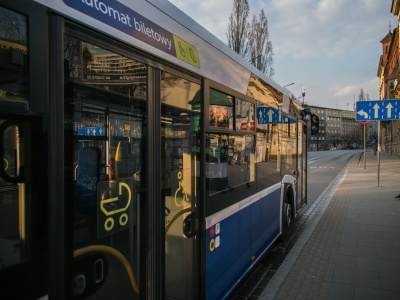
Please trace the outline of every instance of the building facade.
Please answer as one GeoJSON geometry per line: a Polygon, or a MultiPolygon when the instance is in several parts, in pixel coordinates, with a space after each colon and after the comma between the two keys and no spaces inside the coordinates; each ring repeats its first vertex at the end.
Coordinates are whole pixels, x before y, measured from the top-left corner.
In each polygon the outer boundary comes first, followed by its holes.
{"type": "MultiPolygon", "coordinates": [[[[309,135],[309,139],[307,145],[310,151],[339,149],[347,149],[362,148],[364,143],[364,126],[359,124],[355,119],[355,112],[353,111],[336,109],[316,106],[307,106],[311,109],[311,113],[315,114],[320,118],[319,134],[314,136],[309,135]]],[[[366,131],[366,139],[368,145],[376,133],[376,128],[370,127],[366,131]]],[[[374,126],[369,124],[367,125],[374,126]]]]}
{"type": "MultiPolygon", "coordinates": [[[[380,57],[377,75],[379,78],[379,94],[380,100],[391,99],[400,99],[400,92],[399,55],[400,55],[399,48],[399,21],[392,34],[391,30],[381,41],[382,47],[382,53],[380,57]]],[[[400,120],[393,120],[389,121],[380,121],[380,142],[381,150],[384,152],[394,156],[400,156],[400,120]]],[[[391,13],[399,18],[400,6],[400,0],[392,0],[391,13]]]]}

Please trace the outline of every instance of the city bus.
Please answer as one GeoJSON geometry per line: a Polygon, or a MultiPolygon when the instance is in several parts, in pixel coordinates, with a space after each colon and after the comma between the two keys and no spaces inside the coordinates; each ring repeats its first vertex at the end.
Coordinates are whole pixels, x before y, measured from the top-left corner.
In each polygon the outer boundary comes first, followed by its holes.
{"type": "Polygon", "coordinates": [[[290,226],[292,220],[307,203],[307,112],[289,91],[266,76],[166,0],[2,0],[0,6],[0,158],[3,162],[0,172],[0,287],[2,299],[220,299],[227,297],[269,248],[290,226]]]}

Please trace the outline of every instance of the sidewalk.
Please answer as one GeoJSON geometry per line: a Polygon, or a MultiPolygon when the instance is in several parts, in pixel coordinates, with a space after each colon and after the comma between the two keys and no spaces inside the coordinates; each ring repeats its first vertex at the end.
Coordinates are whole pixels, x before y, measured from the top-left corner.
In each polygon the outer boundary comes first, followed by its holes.
{"type": "Polygon", "coordinates": [[[327,299],[331,300],[362,299],[400,299],[400,199],[394,197],[400,194],[400,159],[381,152],[380,159],[380,174],[378,187],[378,162],[372,151],[366,151],[366,168],[364,168],[364,158],[356,155],[343,172],[342,176],[338,176],[330,191],[315,205],[315,216],[312,222],[303,233],[261,295],[259,299],[277,299],[281,300],[294,299],[327,299]]]}

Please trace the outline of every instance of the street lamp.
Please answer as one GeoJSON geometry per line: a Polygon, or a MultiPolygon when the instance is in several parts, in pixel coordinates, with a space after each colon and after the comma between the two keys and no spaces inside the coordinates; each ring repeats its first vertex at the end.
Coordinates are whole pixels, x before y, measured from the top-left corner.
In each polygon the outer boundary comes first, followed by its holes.
{"type": "Polygon", "coordinates": [[[284,88],[288,86],[296,84],[293,82],[291,83],[283,86],[283,88],[284,88]]]}
{"type": "Polygon", "coordinates": [[[304,101],[304,97],[300,97],[302,96],[298,97],[297,96],[296,102],[301,105],[304,106],[305,102],[304,101]],[[299,101],[299,99],[303,99],[303,101],[299,101]]]}
{"type": "Polygon", "coordinates": [[[305,89],[303,86],[302,91],[302,105],[304,108],[304,101],[305,93],[305,89]]]}

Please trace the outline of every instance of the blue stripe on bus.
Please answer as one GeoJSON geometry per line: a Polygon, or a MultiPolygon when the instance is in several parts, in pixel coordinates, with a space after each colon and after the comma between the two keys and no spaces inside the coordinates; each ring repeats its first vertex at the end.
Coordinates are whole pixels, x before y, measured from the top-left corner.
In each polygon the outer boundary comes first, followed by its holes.
{"type": "Polygon", "coordinates": [[[280,235],[280,224],[281,188],[271,190],[268,194],[253,201],[248,206],[246,201],[244,206],[236,205],[231,209],[232,215],[226,216],[227,211],[219,213],[224,215],[223,219],[215,215],[210,217],[206,232],[206,291],[207,299],[222,299],[231,291],[242,277],[248,272],[250,268],[259,257],[271,244],[280,235]],[[210,223],[211,219],[216,220],[218,223],[210,223]]]}
{"type": "Polygon", "coordinates": [[[281,184],[280,182],[276,184],[245,199],[241,200],[241,201],[230,206],[210,216],[206,217],[205,222],[206,220],[206,229],[232,215],[238,211],[245,208],[245,207],[262,199],[267,195],[272,193],[281,188],[281,184]]]}

